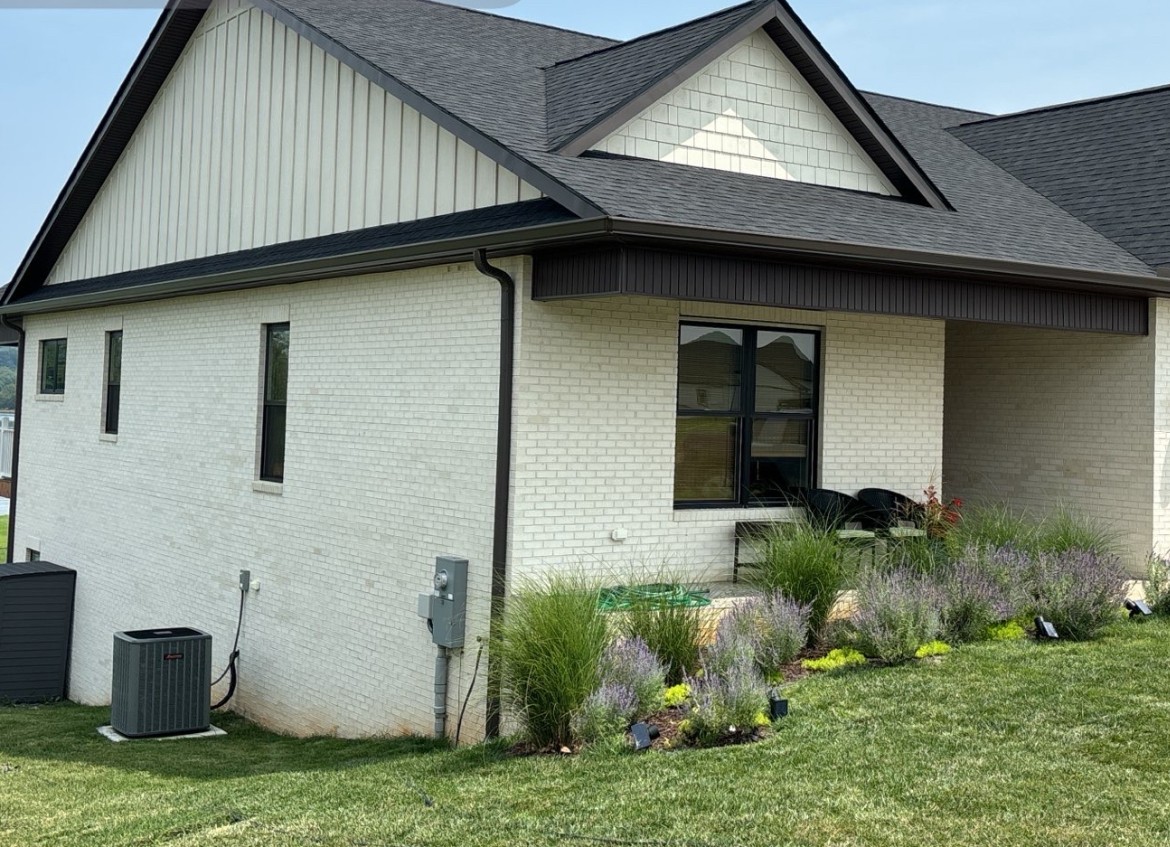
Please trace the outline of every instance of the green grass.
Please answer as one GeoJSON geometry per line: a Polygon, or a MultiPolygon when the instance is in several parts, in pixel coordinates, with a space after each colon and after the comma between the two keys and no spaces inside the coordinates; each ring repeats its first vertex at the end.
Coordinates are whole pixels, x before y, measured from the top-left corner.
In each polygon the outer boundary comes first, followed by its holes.
{"type": "Polygon", "coordinates": [[[110,744],[94,734],[106,711],[69,705],[0,708],[0,845],[41,845],[538,845],[606,843],[705,845],[817,845],[1010,847],[1014,845],[1165,845],[1170,833],[1170,623],[1117,624],[1101,641],[1080,644],[986,643],[964,647],[939,660],[813,677],[785,688],[793,709],[776,736],[762,743],[716,750],[640,755],[601,752],[574,757],[505,758],[493,747],[444,751],[425,741],[296,740],[272,736],[228,715],[217,718],[231,734],[219,740],[110,744]]]}

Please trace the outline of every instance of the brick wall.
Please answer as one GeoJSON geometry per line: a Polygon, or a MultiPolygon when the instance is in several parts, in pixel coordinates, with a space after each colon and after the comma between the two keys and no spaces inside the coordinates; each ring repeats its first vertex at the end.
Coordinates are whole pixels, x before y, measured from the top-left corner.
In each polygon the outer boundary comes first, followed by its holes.
{"type": "MultiPolygon", "coordinates": [[[[241,644],[242,680],[234,707],[270,727],[290,732],[352,735],[431,731],[434,648],[416,610],[416,594],[429,588],[434,555],[452,553],[471,559],[469,649],[452,662],[450,708],[456,711],[470,682],[476,635],[487,632],[498,364],[498,283],[462,265],[29,318],[20,497],[16,537],[18,555],[30,547],[79,572],[70,696],[84,703],[104,703],[109,695],[112,632],[125,629],[188,624],[214,633],[216,671],[224,664],[235,625],[238,570],[248,568],[262,588],[249,596],[241,644]],[[288,319],[291,324],[286,470],[281,494],[255,492],[262,323],[288,319]],[[104,332],[124,329],[120,432],[115,443],[100,438],[104,332]],[[60,401],[33,397],[39,340],[68,337],[67,389],[60,401]]],[[[481,731],[483,698],[476,696],[464,732],[471,738],[481,731]]]]}
{"type": "Polygon", "coordinates": [[[1151,544],[1153,519],[1151,514],[1154,389],[1154,338],[1042,330],[1004,326],[951,323],[947,331],[945,447],[944,452],[945,478],[948,494],[972,500],[1000,500],[1041,513],[1062,504],[1108,521],[1121,533],[1130,566],[1136,569],[1151,544]]]}
{"type": "Polygon", "coordinates": [[[761,30],[733,48],[597,145],[596,150],[655,160],[892,195],[898,194],[768,35],[761,30]]]}
{"type": "Polygon", "coordinates": [[[517,389],[513,575],[532,576],[549,567],[579,567],[620,581],[635,576],[652,577],[664,569],[687,579],[728,579],[731,573],[734,521],[789,514],[785,509],[674,510],[673,505],[678,323],[687,316],[784,326],[823,327],[824,382],[821,463],[823,485],[851,492],[866,486],[888,487],[916,496],[931,479],[941,478],[944,327],[939,321],[622,298],[536,303],[525,297],[520,325],[517,389]],[[626,530],[625,542],[611,540],[614,529],[626,530]]]}

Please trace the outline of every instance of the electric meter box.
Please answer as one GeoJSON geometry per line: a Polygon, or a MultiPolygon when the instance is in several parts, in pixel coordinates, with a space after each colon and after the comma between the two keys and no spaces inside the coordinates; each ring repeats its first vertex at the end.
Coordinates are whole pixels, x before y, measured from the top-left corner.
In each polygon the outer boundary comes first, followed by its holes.
{"type": "Polygon", "coordinates": [[[432,593],[428,595],[430,599],[429,618],[431,622],[432,640],[437,646],[449,648],[460,648],[464,647],[467,600],[468,560],[449,556],[441,556],[436,559],[432,593]]]}

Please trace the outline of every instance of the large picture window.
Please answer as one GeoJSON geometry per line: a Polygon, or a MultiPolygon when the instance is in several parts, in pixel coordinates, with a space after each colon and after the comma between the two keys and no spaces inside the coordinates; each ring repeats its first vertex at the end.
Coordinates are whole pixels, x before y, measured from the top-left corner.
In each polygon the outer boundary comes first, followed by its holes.
{"type": "Polygon", "coordinates": [[[678,394],[675,475],[675,503],[679,507],[784,505],[795,500],[800,490],[814,486],[818,405],[819,336],[816,332],[745,326],[684,323],[680,326],[678,365],[678,394]]]}
{"type": "Polygon", "coordinates": [[[261,461],[260,478],[266,481],[283,482],[284,474],[287,386],[288,378],[289,323],[265,325],[265,361],[261,442],[261,461]]]}

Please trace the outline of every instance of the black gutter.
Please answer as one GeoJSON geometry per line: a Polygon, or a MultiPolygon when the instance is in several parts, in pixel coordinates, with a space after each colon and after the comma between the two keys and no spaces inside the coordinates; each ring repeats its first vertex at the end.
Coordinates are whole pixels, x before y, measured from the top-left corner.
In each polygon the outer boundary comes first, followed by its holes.
{"type": "MultiPolygon", "coordinates": [[[[473,261],[478,272],[497,280],[501,287],[499,385],[491,586],[491,605],[489,631],[489,644],[496,638],[503,610],[507,576],[508,527],[510,506],[513,400],[516,284],[514,280],[506,271],[488,264],[486,250],[481,248],[473,251],[473,261]]],[[[501,716],[501,696],[494,652],[488,647],[488,702],[486,732],[488,738],[499,737],[501,716]]]]}
{"type": "Polygon", "coordinates": [[[17,333],[19,340],[15,388],[13,441],[9,499],[9,518],[7,538],[7,562],[14,562],[14,550],[18,479],[23,396],[23,378],[25,359],[26,339],[23,327],[14,323],[6,316],[0,316],[0,323],[17,333]]]}

